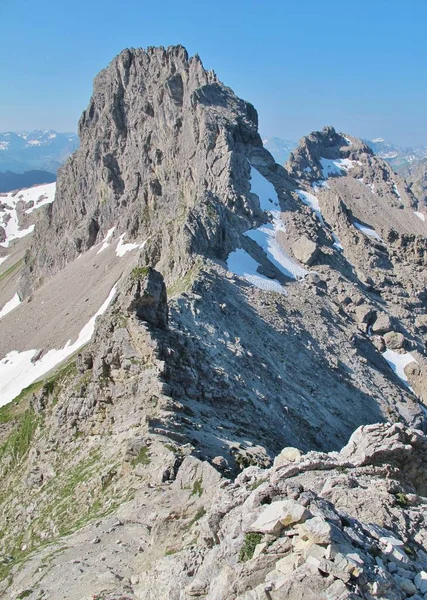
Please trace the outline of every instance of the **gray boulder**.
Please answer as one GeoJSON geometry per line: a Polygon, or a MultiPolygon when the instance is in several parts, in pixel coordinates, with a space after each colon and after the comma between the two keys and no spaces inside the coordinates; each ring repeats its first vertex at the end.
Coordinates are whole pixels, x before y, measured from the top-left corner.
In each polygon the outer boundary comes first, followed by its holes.
{"type": "Polygon", "coordinates": [[[301,236],[297,241],[292,244],[292,251],[295,257],[299,261],[308,266],[312,265],[315,261],[317,257],[319,250],[317,245],[311,240],[306,236],[301,236]]]}

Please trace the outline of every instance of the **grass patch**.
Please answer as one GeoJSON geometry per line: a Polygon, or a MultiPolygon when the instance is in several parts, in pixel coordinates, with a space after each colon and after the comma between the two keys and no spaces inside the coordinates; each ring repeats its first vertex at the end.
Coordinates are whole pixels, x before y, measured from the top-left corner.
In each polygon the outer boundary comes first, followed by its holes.
{"type": "Polygon", "coordinates": [[[252,484],[249,486],[249,490],[252,491],[253,491],[259,487],[264,483],[265,483],[266,479],[261,479],[257,481],[256,481],[252,484]]]}
{"type": "Polygon", "coordinates": [[[194,516],[189,522],[186,526],[186,530],[188,530],[198,521],[206,514],[206,510],[203,506],[198,508],[194,516]]]}
{"type": "Polygon", "coordinates": [[[13,265],[6,270],[5,272],[0,274],[0,282],[2,281],[13,274],[22,267],[23,263],[23,259],[21,259],[13,265]]]}
{"type": "Polygon", "coordinates": [[[4,443],[0,447],[0,461],[6,456],[11,456],[11,462],[9,468],[21,460],[26,454],[29,448],[35,432],[39,423],[39,419],[35,415],[34,411],[30,410],[26,410],[19,418],[16,426],[12,431],[4,443]]]}
{"type": "Polygon", "coordinates": [[[244,542],[240,550],[239,555],[239,562],[245,562],[249,560],[253,557],[256,546],[262,541],[262,535],[259,533],[246,533],[245,535],[244,542]]]}
{"type": "Polygon", "coordinates": [[[202,482],[203,482],[202,478],[201,478],[199,479],[198,479],[194,482],[191,494],[192,496],[195,495],[201,496],[203,492],[202,482]]]}
{"type": "Polygon", "coordinates": [[[133,459],[132,458],[131,464],[133,467],[137,466],[139,464],[146,465],[150,464],[151,460],[148,454],[148,448],[147,446],[143,446],[139,451],[137,456],[133,459]]]}
{"type": "Polygon", "coordinates": [[[410,505],[408,498],[405,493],[399,492],[395,494],[395,498],[396,504],[402,508],[406,508],[410,505]]]}
{"type": "Polygon", "coordinates": [[[131,272],[131,278],[134,280],[147,276],[149,272],[149,267],[134,267],[131,272]]]}

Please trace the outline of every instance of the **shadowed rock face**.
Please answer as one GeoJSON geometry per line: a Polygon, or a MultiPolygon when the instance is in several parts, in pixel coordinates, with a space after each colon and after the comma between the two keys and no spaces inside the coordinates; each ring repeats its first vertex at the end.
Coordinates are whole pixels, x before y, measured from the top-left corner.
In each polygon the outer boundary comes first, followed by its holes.
{"type": "Polygon", "coordinates": [[[101,240],[112,226],[116,227],[115,236],[125,232],[129,240],[148,240],[145,255],[150,263],[158,263],[164,273],[180,274],[187,267],[189,253],[199,252],[224,258],[232,247],[234,229],[247,229],[253,217],[253,208],[247,197],[247,163],[243,155],[251,145],[262,148],[257,129],[257,113],[251,105],[236,97],[230,89],[221,84],[214,73],[205,71],[198,56],[190,59],[182,46],[171,47],[125,50],[95,78],[92,98],[79,123],[80,148],[59,172],[55,206],[45,214],[44,223],[39,226],[27,263],[26,279],[21,286],[26,293],[41,274],[51,276],[79,254],[101,240]]]}

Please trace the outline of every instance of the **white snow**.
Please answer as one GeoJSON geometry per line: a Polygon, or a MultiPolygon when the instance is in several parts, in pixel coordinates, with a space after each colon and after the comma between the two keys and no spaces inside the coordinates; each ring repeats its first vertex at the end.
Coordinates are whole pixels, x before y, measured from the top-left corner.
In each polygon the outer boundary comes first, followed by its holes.
{"type": "Polygon", "coordinates": [[[274,187],[258,170],[251,166],[251,192],[256,194],[259,198],[261,210],[272,212],[272,206],[279,207],[279,202],[277,194],[274,187]]]}
{"type": "Polygon", "coordinates": [[[143,244],[134,243],[130,243],[126,244],[122,242],[126,234],[122,234],[119,239],[119,241],[116,248],[116,254],[118,257],[122,257],[128,252],[138,248],[142,248],[145,244],[146,242],[141,243],[143,244]]]}
{"type": "Polygon", "coordinates": [[[333,245],[337,250],[341,251],[345,250],[344,249],[338,237],[335,233],[331,231],[332,239],[333,237],[334,241],[333,245]]]}
{"type": "Polygon", "coordinates": [[[344,136],[343,136],[349,146],[350,145],[352,144],[352,141],[348,138],[344,136]]]}
{"type": "Polygon", "coordinates": [[[407,384],[408,380],[404,370],[405,367],[412,362],[417,362],[413,355],[409,353],[400,354],[392,350],[388,349],[382,354],[385,359],[389,364],[392,369],[401,380],[407,384]]]}
{"type": "Polygon", "coordinates": [[[296,192],[303,203],[310,207],[313,211],[320,215],[320,208],[318,200],[316,196],[305,191],[300,189],[296,189],[296,192]]]}
{"type": "Polygon", "coordinates": [[[104,250],[111,244],[109,243],[112,237],[115,230],[115,227],[112,227],[112,228],[108,230],[107,234],[104,239],[101,247],[98,251],[97,254],[99,254],[104,250]]]}
{"type": "Polygon", "coordinates": [[[106,311],[116,292],[116,284],[105,301],[97,312],[81,330],[77,339],[72,345],[70,339],[63,348],[50,350],[34,363],[30,360],[39,352],[37,349],[21,352],[13,351],[0,361],[0,406],[6,404],[11,401],[25,388],[47,373],[90,341],[95,329],[95,323],[97,316],[101,315],[106,311]]]}
{"type": "Polygon", "coordinates": [[[285,232],[286,228],[281,216],[280,210],[276,210],[272,207],[279,207],[279,200],[273,185],[253,167],[251,167],[251,191],[258,195],[261,208],[272,216],[272,223],[262,226],[255,230],[249,230],[244,234],[256,242],[265,252],[268,258],[283,274],[294,279],[298,279],[303,277],[309,272],[297,264],[287,253],[277,241],[276,236],[279,231],[285,232]]]}
{"type": "MultiPolygon", "coordinates": [[[[303,278],[308,272],[297,264],[280,245],[276,238],[278,231],[286,232],[286,228],[281,216],[278,197],[273,185],[251,165],[251,192],[258,196],[261,209],[267,212],[272,217],[272,222],[255,229],[247,231],[245,235],[253,240],[263,249],[271,263],[275,265],[283,274],[293,279],[303,278]]],[[[228,256],[227,263],[228,269],[238,275],[243,277],[253,285],[260,288],[285,294],[286,293],[280,283],[260,275],[257,271],[259,264],[246,252],[242,249],[237,249],[228,256]]]]}
{"type": "Polygon", "coordinates": [[[26,210],[26,214],[30,214],[42,206],[49,204],[53,202],[55,198],[56,186],[56,182],[53,183],[28,189],[22,191],[17,194],[18,198],[24,200],[25,202],[34,201],[34,206],[26,210]]]}
{"type": "Polygon", "coordinates": [[[19,295],[16,293],[11,300],[6,303],[3,307],[0,312],[0,319],[10,312],[19,305],[21,301],[19,295]]]}
{"type": "Polygon", "coordinates": [[[355,227],[365,235],[369,237],[371,237],[379,241],[383,241],[382,239],[377,232],[373,229],[367,226],[361,224],[355,221],[354,223],[353,223],[355,227]]]}
{"type": "Polygon", "coordinates": [[[326,180],[330,175],[343,175],[343,171],[346,172],[355,166],[355,161],[348,159],[333,159],[335,160],[327,159],[322,157],[320,160],[322,168],[323,175],[326,180]]]}
{"type": "Polygon", "coordinates": [[[327,181],[321,180],[319,180],[312,183],[312,186],[315,192],[318,189],[323,188],[330,189],[330,187],[327,181]]]}
{"type": "Polygon", "coordinates": [[[394,193],[398,196],[399,199],[401,199],[401,196],[398,190],[396,182],[393,182],[393,189],[394,193]]]}
{"type": "Polygon", "coordinates": [[[425,216],[424,214],[420,212],[414,211],[414,213],[417,217],[423,221],[425,221],[425,216]]]}
{"type": "Polygon", "coordinates": [[[273,224],[264,225],[257,229],[250,230],[244,234],[249,237],[257,243],[265,252],[269,260],[285,275],[293,279],[299,279],[304,278],[308,271],[297,264],[279,244],[276,238],[277,232],[283,224],[273,222],[273,224]]]}
{"type": "Polygon", "coordinates": [[[317,197],[301,189],[297,189],[296,191],[302,202],[311,208],[315,212],[324,228],[331,234],[334,241],[333,246],[339,251],[343,251],[344,249],[339,239],[336,234],[332,231],[330,227],[326,226],[325,222],[322,215],[317,197]]]}
{"type": "Polygon", "coordinates": [[[10,255],[6,255],[8,256],[0,257],[0,265],[5,261],[6,261],[9,256],[10,255]]]}
{"type": "Polygon", "coordinates": [[[254,286],[260,289],[268,291],[274,291],[285,295],[286,292],[279,282],[268,278],[258,273],[257,269],[260,265],[243,249],[239,248],[229,254],[227,261],[228,270],[245,279],[254,286]]]}
{"type": "Polygon", "coordinates": [[[56,183],[51,184],[37,186],[20,191],[16,193],[12,193],[6,194],[6,197],[2,197],[1,201],[6,207],[0,211],[0,224],[4,227],[6,235],[6,240],[0,245],[4,247],[8,247],[12,241],[26,236],[34,230],[34,224],[25,229],[19,229],[18,216],[16,208],[17,203],[22,200],[26,203],[30,202],[34,202],[34,206],[25,210],[25,213],[30,214],[35,210],[42,206],[53,202],[55,197],[56,183]]]}

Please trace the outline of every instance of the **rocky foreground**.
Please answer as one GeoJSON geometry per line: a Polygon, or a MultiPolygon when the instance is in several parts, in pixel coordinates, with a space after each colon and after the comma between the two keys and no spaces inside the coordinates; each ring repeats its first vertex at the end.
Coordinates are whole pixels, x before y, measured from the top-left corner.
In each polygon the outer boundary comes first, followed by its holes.
{"type": "Polygon", "coordinates": [[[416,600],[427,597],[427,532],[426,528],[427,484],[427,439],[421,432],[396,424],[377,424],[359,428],[340,452],[303,454],[296,448],[285,448],[276,458],[271,468],[248,467],[233,481],[222,477],[214,467],[191,456],[181,457],[175,473],[165,482],[155,478],[156,451],[149,449],[139,468],[153,476],[142,499],[123,503],[114,517],[104,518],[28,558],[24,566],[18,570],[5,598],[96,598],[105,600],[199,598],[220,600],[353,599],[416,600]]]}

